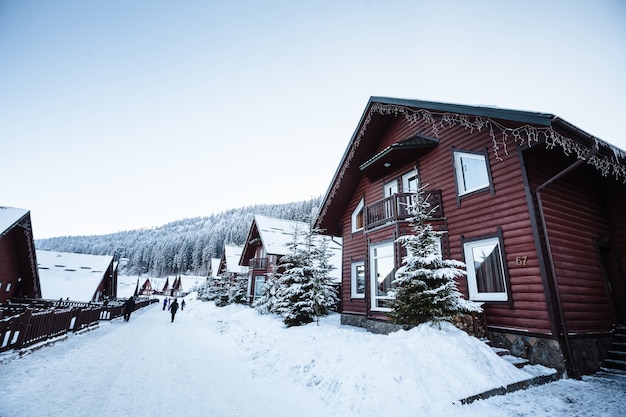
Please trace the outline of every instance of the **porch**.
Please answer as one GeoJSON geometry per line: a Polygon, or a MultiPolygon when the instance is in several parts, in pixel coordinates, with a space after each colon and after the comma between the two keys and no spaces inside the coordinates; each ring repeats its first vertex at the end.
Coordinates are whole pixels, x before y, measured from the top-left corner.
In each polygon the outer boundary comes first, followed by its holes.
{"type": "MultiPolygon", "coordinates": [[[[411,199],[414,193],[398,193],[366,206],[364,212],[364,226],[367,231],[383,225],[408,219],[411,215],[409,208],[411,204],[411,199]]],[[[443,211],[441,190],[426,190],[424,192],[432,210],[431,217],[435,219],[443,218],[443,211]]]]}

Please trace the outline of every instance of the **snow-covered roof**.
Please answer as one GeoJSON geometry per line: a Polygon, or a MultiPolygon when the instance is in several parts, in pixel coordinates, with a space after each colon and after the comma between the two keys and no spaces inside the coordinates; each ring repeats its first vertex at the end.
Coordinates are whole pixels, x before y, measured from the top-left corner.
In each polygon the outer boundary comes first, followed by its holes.
{"type": "MultiPolygon", "coordinates": [[[[117,286],[117,298],[129,298],[134,295],[138,283],[138,279],[136,276],[132,276],[118,275],[117,286]]],[[[139,286],[144,283],[140,281],[139,286]]]]}
{"type": "Polygon", "coordinates": [[[211,258],[211,277],[215,278],[216,277],[218,272],[221,259],[219,258],[211,258]]]}
{"type": "Polygon", "coordinates": [[[261,240],[267,254],[284,255],[288,252],[286,245],[293,241],[295,229],[298,228],[303,231],[308,230],[309,226],[304,222],[272,218],[260,215],[255,215],[254,220],[257,226],[261,240]]]}
{"type": "Polygon", "coordinates": [[[239,263],[243,250],[243,246],[225,245],[224,248],[226,264],[226,268],[227,272],[231,273],[235,273],[240,275],[244,275],[248,273],[248,267],[239,265],[239,263]]]}
{"type": "Polygon", "coordinates": [[[28,210],[16,208],[0,206],[0,235],[4,234],[10,228],[16,224],[21,218],[29,212],[28,210]]]}
{"type": "Polygon", "coordinates": [[[91,301],[108,268],[112,264],[113,256],[96,255],[60,252],[41,250],[36,250],[42,297],[48,299],[68,298],[73,301],[91,301]]]}

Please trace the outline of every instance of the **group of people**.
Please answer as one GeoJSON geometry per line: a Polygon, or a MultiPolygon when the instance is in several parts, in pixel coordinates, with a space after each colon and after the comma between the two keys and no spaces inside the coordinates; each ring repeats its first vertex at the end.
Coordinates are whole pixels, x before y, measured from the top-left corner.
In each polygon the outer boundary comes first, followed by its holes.
{"type": "MultiPolygon", "coordinates": [[[[163,310],[167,309],[166,308],[170,311],[171,315],[171,322],[173,322],[175,317],[175,315],[179,307],[178,301],[175,297],[171,303],[170,304],[170,300],[166,297],[163,301],[163,310]]],[[[183,299],[180,305],[181,311],[184,310],[185,304],[185,300],[183,299]]]]}
{"type": "MultiPolygon", "coordinates": [[[[167,308],[171,315],[171,322],[173,322],[177,311],[179,307],[178,301],[175,297],[170,304],[170,299],[166,297],[163,301],[163,311],[167,308]]],[[[124,304],[123,309],[123,313],[124,321],[129,321],[131,314],[135,308],[135,301],[132,295],[124,304]]],[[[181,311],[184,310],[185,304],[185,300],[183,299],[180,305],[181,311]]]]}

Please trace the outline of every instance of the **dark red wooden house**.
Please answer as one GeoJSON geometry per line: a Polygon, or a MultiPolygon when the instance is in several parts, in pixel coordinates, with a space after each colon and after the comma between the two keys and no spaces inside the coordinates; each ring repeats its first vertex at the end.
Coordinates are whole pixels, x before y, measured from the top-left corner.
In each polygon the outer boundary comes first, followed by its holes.
{"type": "Polygon", "coordinates": [[[0,303],[4,303],[13,298],[41,298],[41,293],[30,214],[29,210],[7,207],[0,207],[0,303]]]}
{"type": "Polygon", "coordinates": [[[459,281],[459,288],[467,298],[484,304],[488,338],[531,360],[575,375],[596,371],[606,354],[615,327],[626,324],[626,296],[624,272],[626,264],[626,153],[551,114],[400,99],[373,97],[368,103],[325,196],[315,226],[343,239],[342,286],[342,323],[377,329],[388,326],[387,292],[393,285],[394,272],[401,264],[404,249],[394,241],[410,231],[405,204],[418,187],[424,187],[437,208],[432,221],[434,228],[446,232],[440,244],[443,257],[465,261],[468,275],[459,281]]]}

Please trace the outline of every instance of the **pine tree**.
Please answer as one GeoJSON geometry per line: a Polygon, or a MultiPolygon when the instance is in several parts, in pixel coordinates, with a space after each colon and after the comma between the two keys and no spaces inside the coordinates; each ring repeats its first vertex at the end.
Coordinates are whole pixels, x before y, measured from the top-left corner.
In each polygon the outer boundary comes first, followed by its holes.
{"type": "Polygon", "coordinates": [[[412,198],[410,223],[413,229],[413,234],[399,237],[397,241],[406,249],[407,254],[403,259],[403,266],[396,271],[394,283],[396,287],[394,291],[395,298],[390,302],[392,310],[389,314],[395,323],[402,325],[407,329],[429,321],[435,322],[450,321],[456,315],[473,311],[481,311],[480,305],[463,299],[462,294],[458,291],[455,279],[465,275],[465,264],[459,261],[443,259],[438,249],[438,243],[443,232],[434,231],[429,221],[432,212],[421,188],[412,198]]]}
{"type": "Polygon", "coordinates": [[[248,304],[249,300],[247,292],[247,286],[248,280],[247,276],[238,276],[228,289],[228,304],[248,304]]]}
{"type": "Polygon", "coordinates": [[[329,273],[333,268],[329,262],[330,255],[326,238],[318,234],[318,230],[311,229],[303,230],[296,228],[293,240],[288,245],[289,252],[281,258],[281,266],[285,269],[279,276],[274,302],[274,310],[283,316],[284,322],[288,327],[310,323],[318,318],[327,314],[329,309],[335,306],[338,300],[329,273]]]}
{"type": "Polygon", "coordinates": [[[275,274],[268,274],[264,285],[262,289],[262,296],[254,302],[254,306],[257,311],[261,314],[277,313],[276,312],[277,293],[279,288],[278,281],[279,277],[275,274]]]}

